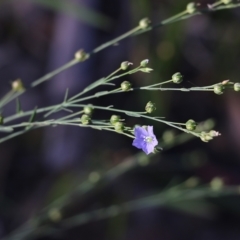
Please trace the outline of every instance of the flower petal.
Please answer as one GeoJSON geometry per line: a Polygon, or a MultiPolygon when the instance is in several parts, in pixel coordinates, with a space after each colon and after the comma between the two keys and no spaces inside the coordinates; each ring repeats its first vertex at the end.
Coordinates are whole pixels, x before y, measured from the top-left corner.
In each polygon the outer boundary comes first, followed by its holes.
{"type": "Polygon", "coordinates": [[[142,149],[142,140],[138,138],[135,138],[132,144],[134,146],[140,149],[142,149]]]}
{"type": "Polygon", "coordinates": [[[155,136],[153,132],[153,126],[147,126],[147,130],[148,134],[152,137],[152,136],[156,137],[155,136]]]}

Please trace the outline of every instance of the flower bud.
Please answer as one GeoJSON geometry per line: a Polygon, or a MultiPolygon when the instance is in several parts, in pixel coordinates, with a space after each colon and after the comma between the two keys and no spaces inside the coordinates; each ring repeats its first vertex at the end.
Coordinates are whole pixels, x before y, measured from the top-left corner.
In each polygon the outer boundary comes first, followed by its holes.
{"type": "Polygon", "coordinates": [[[124,91],[129,91],[131,88],[131,83],[129,81],[125,81],[121,83],[121,89],[124,91]]]}
{"type": "Polygon", "coordinates": [[[81,49],[75,53],[75,59],[79,61],[80,62],[82,62],[89,58],[89,54],[87,53],[82,49],[81,49]]]}
{"type": "Polygon", "coordinates": [[[203,142],[207,142],[213,139],[213,138],[210,134],[205,132],[201,132],[200,137],[203,142]]]}
{"type": "Polygon", "coordinates": [[[87,105],[89,106],[85,106],[83,110],[85,114],[89,115],[90,117],[92,114],[94,109],[93,108],[91,105],[87,105]]]}
{"type": "Polygon", "coordinates": [[[127,70],[130,65],[133,65],[133,63],[126,61],[125,61],[121,63],[120,68],[123,70],[127,70]]]}
{"type": "Polygon", "coordinates": [[[4,118],[0,113],[0,125],[3,125],[4,123],[4,118]]]}
{"type": "Polygon", "coordinates": [[[150,25],[151,21],[147,18],[143,18],[141,21],[140,19],[139,26],[141,29],[145,29],[150,25]]]}
{"type": "Polygon", "coordinates": [[[234,91],[238,91],[236,92],[240,91],[240,83],[235,83],[234,86],[234,91]]]}
{"type": "Polygon", "coordinates": [[[191,14],[195,12],[196,12],[197,8],[197,7],[196,3],[192,2],[190,2],[189,4],[188,2],[186,9],[187,13],[191,14]]]}
{"type": "Polygon", "coordinates": [[[120,119],[121,119],[119,115],[112,115],[110,119],[110,123],[113,125],[120,121],[120,119]]]}
{"type": "Polygon", "coordinates": [[[82,115],[80,121],[81,119],[82,124],[86,125],[90,123],[91,121],[91,119],[89,115],[85,114],[82,115]]]}
{"type": "Polygon", "coordinates": [[[232,0],[221,0],[222,3],[227,5],[228,4],[232,2],[232,0]]]}
{"type": "Polygon", "coordinates": [[[230,80],[225,80],[220,83],[223,85],[227,85],[228,84],[230,80]]]}
{"type": "Polygon", "coordinates": [[[222,84],[218,84],[214,86],[214,93],[219,95],[223,94],[224,86],[222,84]]]}
{"type": "Polygon", "coordinates": [[[209,133],[210,136],[212,137],[216,137],[222,135],[220,133],[214,130],[211,130],[209,133]]]}
{"type": "Polygon", "coordinates": [[[25,89],[21,80],[22,79],[16,79],[16,80],[12,82],[12,90],[15,92],[21,92],[25,90],[25,89]]]}
{"type": "Polygon", "coordinates": [[[145,109],[147,113],[151,113],[156,110],[156,107],[154,102],[153,104],[150,100],[146,105],[145,109]]]}
{"type": "Polygon", "coordinates": [[[147,68],[143,68],[139,69],[141,71],[147,73],[149,73],[154,70],[150,68],[145,67],[147,68]]]}
{"type": "Polygon", "coordinates": [[[114,125],[115,130],[118,132],[123,132],[124,128],[124,123],[122,122],[116,122],[114,125]]]}
{"type": "Polygon", "coordinates": [[[195,130],[197,125],[195,121],[191,119],[187,121],[186,124],[186,129],[190,131],[194,131],[195,130]]]}
{"type": "Polygon", "coordinates": [[[142,67],[146,67],[149,61],[150,60],[146,59],[142,61],[141,60],[140,66],[142,67]]]}
{"type": "Polygon", "coordinates": [[[172,75],[172,81],[177,84],[181,83],[183,81],[183,77],[181,73],[179,72],[178,72],[172,75]]]}

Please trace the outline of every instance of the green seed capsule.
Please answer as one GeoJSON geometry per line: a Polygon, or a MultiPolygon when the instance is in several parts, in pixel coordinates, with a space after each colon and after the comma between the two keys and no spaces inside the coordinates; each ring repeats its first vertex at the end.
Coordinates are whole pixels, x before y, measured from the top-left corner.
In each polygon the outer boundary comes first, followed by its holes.
{"type": "Polygon", "coordinates": [[[150,100],[146,105],[145,109],[147,113],[151,113],[155,111],[156,109],[155,103],[152,103],[150,100]]]}
{"type": "Polygon", "coordinates": [[[124,124],[121,122],[116,122],[114,125],[115,130],[118,132],[123,132],[124,128],[124,124]]]}
{"type": "Polygon", "coordinates": [[[187,13],[191,14],[197,11],[197,7],[196,3],[192,2],[190,2],[189,4],[188,2],[186,9],[187,13]]]}
{"type": "Polygon", "coordinates": [[[89,58],[89,54],[87,53],[82,49],[81,49],[75,53],[75,59],[79,61],[80,62],[82,62],[89,58]]]}
{"type": "Polygon", "coordinates": [[[186,129],[190,131],[194,131],[195,130],[197,125],[195,121],[191,119],[187,121],[186,124],[186,129]]]}
{"type": "Polygon", "coordinates": [[[129,81],[125,81],[121,83],[121,89],[124,91],[129,91],[131,88],[131,83],[129,81]]]}
{"type": "Polygon", "coordinates": [[[218,95],[219,95],[223,94],[224,88],[224,86],[220,84],[216,85],[214,87],[214,93],[218,95]]]}
{"type": "Polygon", "coordinates": [[[21,92],[25,90],[24,86],[21,80],[22,79],[16,79],[16,80],[12,82],[12,90],[16,92],[21,92]]]}
{"type": "Polygon", "coordinates": [[[178,72],[172,75],[172,81],[177,84],[181,83],[183,81],[183,77],[181,73],[179,72],[178,72]]]}
{"type": "Polygon", "coordinates": [[[148,59],[144,59],[146,60],[141,61],[140,66],[142,67],[146,67],[148,64],[149,60],[148,59]]]}
{"type": "Polygon", "coordinates": [[[110,119],[110,123],[113,125],[114,125],[118,122],[119,122],[121,118],[120,117],[119,115],[112,115],[110,119]]]}
{"type": "Polygon", "coordinates": [[[133,64],[127,61],[123,61],[125,62],[122,62],[120,68],[123,70],[127,70],[128,69],[130,65],[131,65],[133,64]]]}
{"type": "Polygon", "coordinates": [[[203,131],[202,133],[201,131],[201,136],[200,137],[203,142],[207,142],[213,139],[213,137],[208,133],[203,131]]]}
{"type": "Polygon", "coordinates": [[[90,116],[92,115],[94,108],[93,110],[93,106],[92,108],[89,104],[89,106],[85,106],[83,110],[85,114],[86,114],[90,116]]]}
{"type": "Polygon", "coordinates": [[[90,123],[91,121],[91,119],[89,115],[85,114],[82,115],[80,121],[81,119],[82,124],[86,125],[90,123]]]}
{"type": "Polygon", "coordinates": [[[236,92],[240,91],[240,83],[235,83],[234,86],[234,91],[238,91],[236,92]]]}
{"type": "Polygon", "coordinates": [[[141,20],[140,19],[139,26],[141,29],[145,29],[149,26],[151,22],[148,18],[145,18],[141,20]]]}

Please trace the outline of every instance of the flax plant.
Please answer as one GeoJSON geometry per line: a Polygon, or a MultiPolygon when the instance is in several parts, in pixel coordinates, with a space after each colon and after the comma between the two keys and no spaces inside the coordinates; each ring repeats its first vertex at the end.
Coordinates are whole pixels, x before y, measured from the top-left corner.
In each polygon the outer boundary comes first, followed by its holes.
{"type": "MultiPolygon", "coordinates": [[[[140,72],[149,74],[154,70],[149,67],[149,63],[147,59],[140,62],[138,66],[134,67],[133,63],[126,61],[120,64],[118,68],[107,76],[95,81],[80,92],[70,97],[68,88],[62,102],[58,104],[41,108],[36,108],[27,111],[22,109],[19,97],[29,89],[25,89],[23,82],[19,78],[12,83],[12,89],[0,99],[0,132],[6,135],[0,139],[1,143],[32,130],[42,127],[64,125],[89,128],[114,132],[133,139],[133,146],[143,150],[144,152],[130,158],[102,174],[95,172],[94,178],[88,178],[74,190],[81,196],[98,187],[98,183],[105,179],[115,179],[125,172],[139,165],[146,166],[154,155],[146,156],[151,153],[156,153],[165,143],[159,143],[153,132],[153,126],[127,126],[124,118],[129,117],[139,118],[150,120],[155,124],[161,123],[180,131],[183,138],[179,138],[179,144],[195,136],[206,143],[221,134],[211,128],[204,129],[194,119],[186,119],[186,122],[181,123],[167,120],[160,116],[154,116],[154,112],[159,104],[147,101],[141,112],[116,108],[112,105],[106,106],[100,106],[91,104],[92,99],[125,92],[142,91],[180,91],[184,92],[199,91],[211,92],[218,95],[222,94],[227,90],[240,91],[240,83],[235,83],[228,80],[221,81],[213,85],[187,88],[183,87],[184,78],[180,72],[175,73],[167,80],[146,86],[134,87],[131,82],[124,80],[126,76],[140,72]],[[4,106],[16,99],[16,113],[10,116],[4,116],[4,106]],[[106,111],[110,113],[108,119],[97,119],[93,116],[95,111],[106,111]],[[54,118],[54,114],[61,111],[65,111],[66,115],[59,118],[54,118]],[[118,86],[113,81],[120,78],[124,81],[118,86]],[[96,89],[100,86],[105,86],[107,90],[101,91],[96,89]]],[[[239,193],[239,186],[228,186],[216,184],[216,181],[206,185],[196,184],[189,188],[189,180],[176,186],[168,188],[154,195],[144,198],[85,213],[80,213],[72,217],[65,219],[62,212],[63,207],[71,204],[71,193],[65,195],[48,206],[18,229],[4,239],[31,239],[41,236],[48,236],[60,232],[55,226],[56,222],[64,230],[90,222],[113,217],[122,213],[134,211],[140,209],[171,204],[180,201],[200,199],[207,197],[215,197],[235,194],[239,193]]],[[[157,24],[152,24],[150,20],[146,18],[142,19],[136,27],[124,34],[98,47],[87,53],[83,50],[77,51],[73,59],[59,68],[32,82],[31,87],[35,87],[49,80],[54,76],[67,69],[79,63],[87,60],[93,55],[129,37],[136,36],[154,29],[204,13],[239,7],[240,3],[229,0],[222,0],[209,5],[206,9],[195,3],[189,3],[185,10],[157,24]]]]}

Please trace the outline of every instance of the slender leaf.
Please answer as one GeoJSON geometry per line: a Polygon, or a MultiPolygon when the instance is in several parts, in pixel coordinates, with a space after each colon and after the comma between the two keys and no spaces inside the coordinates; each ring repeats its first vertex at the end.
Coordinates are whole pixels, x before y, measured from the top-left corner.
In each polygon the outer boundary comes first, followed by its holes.
{"type": "Polygon", "coordinates": [[[105,95],[110,91],[101,91],[97,93],[96,92],[95,96],[98,97],[105,95]]]}

